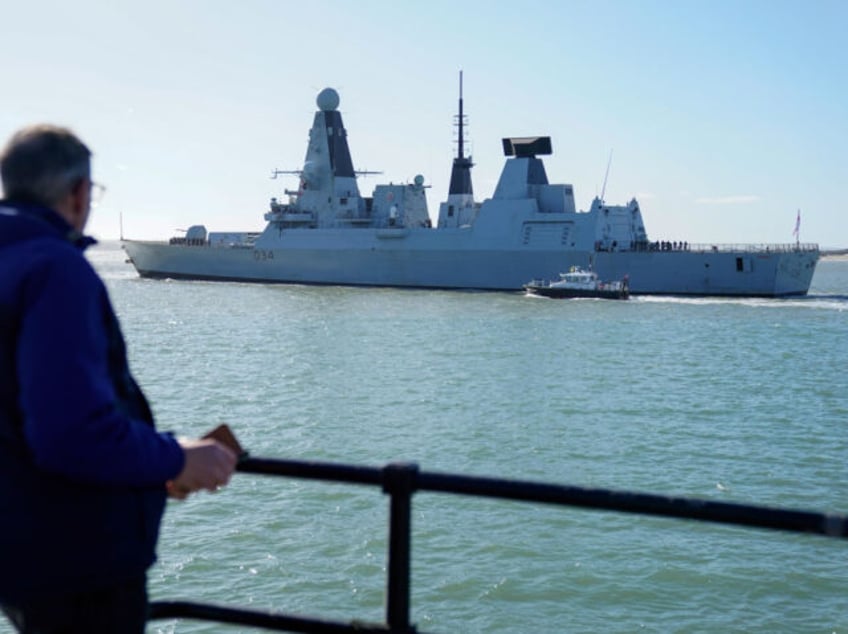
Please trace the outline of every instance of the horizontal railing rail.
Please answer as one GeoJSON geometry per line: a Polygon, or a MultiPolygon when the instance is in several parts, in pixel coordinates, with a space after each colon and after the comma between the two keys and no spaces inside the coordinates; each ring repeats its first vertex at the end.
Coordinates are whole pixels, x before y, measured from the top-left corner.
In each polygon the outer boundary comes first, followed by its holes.
{"type": "Polygon", "coordinates": [[[819,251],[819,245],[815,243],[768,243],[754,244],[710,243],[703,243],[701,244],[689,244],[689,250],[705,251],[740,252],[759,252],[763,253],[776,252],[798,252],[819,251]]]}
{"type": "Polygon", "coordinates": [[[150,619],[188,618],[264,628],[269,630],[315,634],[368,633],[407,634],[417,632],[410,619],[411,501],[414,492],[422,491],[552,504],[592,509],[657,516],[811,534],[840,539],[848,539],[848,515],[722,502],[708,500],[507,479],[420,471],[415,463],[392,463],[382,467],[366,467],[346,464],[247,457],[239,462],[238,472],[374,486],[379,486],[390,498],[386,622],[378,624],[354,620],[348,623],[183,601],[155,601],[150,606],[150,619]]]}

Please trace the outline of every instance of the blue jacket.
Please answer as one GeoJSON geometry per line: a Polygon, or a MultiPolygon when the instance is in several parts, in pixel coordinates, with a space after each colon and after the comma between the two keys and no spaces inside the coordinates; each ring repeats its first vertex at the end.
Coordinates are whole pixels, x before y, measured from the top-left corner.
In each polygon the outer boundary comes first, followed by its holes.
{"type": "Polygon", "coordinates": [[[184,465],[184,454],[173,436],[156,432],[148,403],[129,371],[124,340],[103,283],[83,254],[83,249],[95,241],[77,234],[54,210],[0,200],[0,603],[53,593],[102,587],[142,574],[155,560],[155,547],[166,497],[164,483],[178,474],[184,465]]]}

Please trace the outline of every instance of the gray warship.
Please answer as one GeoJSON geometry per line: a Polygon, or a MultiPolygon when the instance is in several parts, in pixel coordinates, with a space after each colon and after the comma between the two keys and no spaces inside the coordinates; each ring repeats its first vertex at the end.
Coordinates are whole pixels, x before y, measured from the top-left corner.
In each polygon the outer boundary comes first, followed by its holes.
{"type": "Polygon", "coordinates": [[[339,107],[339,95],[332,87],[320,91],[302,170],[273,172],[273,176],[288,175],[299,178],[297,190],[284,189],[285,199],[271,198],[264,230],[255,232],[208,232],[203,225],[192,225],[183,236],[164,241],[121,240],[124,248],[140,277],[273,283],[519,291],[532,279],[553,279],[574,266],[593,270],[603,279],[629,279],[631,294],[780,297],[807,294],[820,253],[818,245],[801,243],[745,245],[703,244],[649,240],[637,200],[614,206],[595,196],[588,211],[577,211],[571,184],[549,184],[542,157],[553,152],[549,136],[502,139],[506,161],[492,197],[476,203],[471,178],[472,158],[465,155],[462,81],[460,76],[457,153],[454,157],[447,201],[441,203],[435,227],[429,217],[423,176],[417,175],[412,183],[376,185],[370,197],[361,196],[339,107]]]}

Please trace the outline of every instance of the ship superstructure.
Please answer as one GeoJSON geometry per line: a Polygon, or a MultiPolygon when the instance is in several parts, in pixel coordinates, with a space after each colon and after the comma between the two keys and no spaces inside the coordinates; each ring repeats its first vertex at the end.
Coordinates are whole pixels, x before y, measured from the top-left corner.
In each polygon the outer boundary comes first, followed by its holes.
{"type": "Polygon", "coordinates": [[[361,197],[356,178],[361,173],[354,170],[341,113],[338,111],[339,95],[333,88],[325,88],[317,97],[318,110],[315,114],[302,170],[292,172],[275,170],[272,175],[291,174],[299,176],[299,188],[295,191],[285,190],[289,202],[283,203],[272,197],[269,213],[264,214],[271,228],[285,229],[352,228],[368,226],[426,226],[429,221],[422,177],[418,176],[412,185],[378,185],[369,199],[361,197]]]}

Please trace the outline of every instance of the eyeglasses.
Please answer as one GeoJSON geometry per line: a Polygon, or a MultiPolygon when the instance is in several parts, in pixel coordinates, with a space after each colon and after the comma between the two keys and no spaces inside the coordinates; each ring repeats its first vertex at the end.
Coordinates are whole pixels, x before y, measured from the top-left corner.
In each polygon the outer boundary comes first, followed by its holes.
{"type": "Polygon", "coordinates": [[[101,202],[106,191],[106,187],[99,183],[90,180],[90,202],[92,207],[95,207],[101,202]]]}

